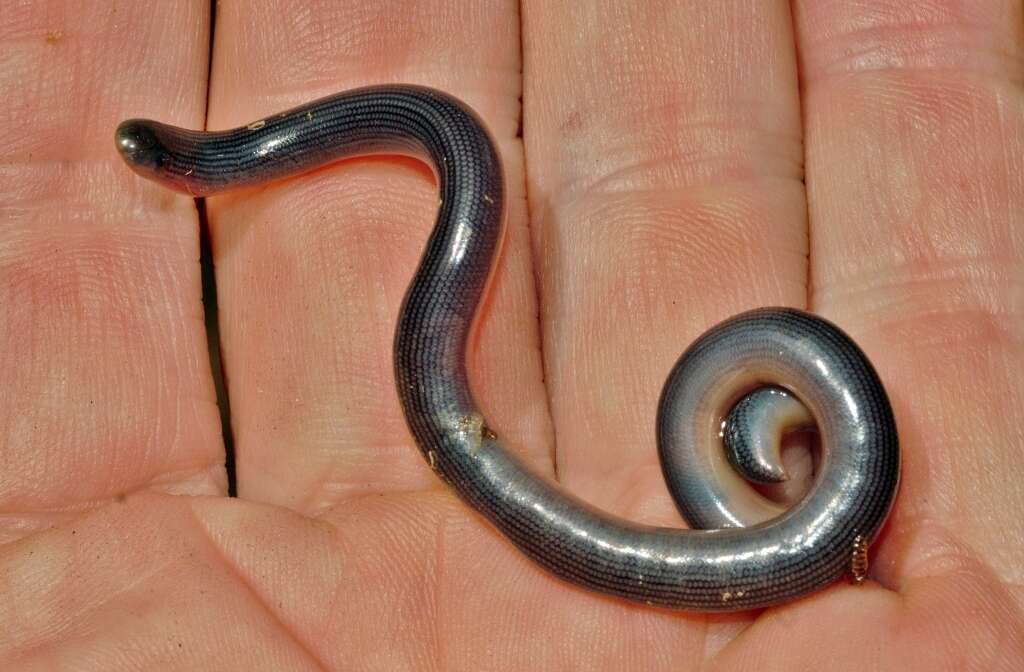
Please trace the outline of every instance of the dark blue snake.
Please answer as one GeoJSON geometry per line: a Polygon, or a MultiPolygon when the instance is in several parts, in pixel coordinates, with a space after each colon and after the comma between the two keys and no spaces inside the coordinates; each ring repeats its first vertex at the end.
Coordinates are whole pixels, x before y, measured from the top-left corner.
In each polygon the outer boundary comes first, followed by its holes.
{"type": "Polygon", "coordinates": [[[501,161],[491,137],[475,114],[452,96],[423,87],[396,85],[360,89],[334,95],[231,131],[190,131],[147,120],[124,121],[116,131],[117,147],[133,171],[181,192],[201,196],[299,174],[344,157],[380,153],[413,155],[429,161],[436,173],[441,198],[437,221],[402,306],[393,345],[398,397],[416,443],[436,473],[529,557],[559,576],[590,589],[644,603],[700,611],[740,610],[779,604],[827,586],[849,571],[863,579],[867,548],[886,519],[898,487],[901,456],[892,412],[883,386],[865,355],[837,326],[811,314],[783,307],[746,312],[710,329],[683,354],[665,384],[657,415],[659,451],[668,487],[693,530],[642,526],[598,511],[527,468],[495,435],[474,401],[467,379],[466,348],[503,239],[505,191],[501,161]],[[785,512],[743,480],[771,481],[783,478],[777,451],[780,432],[814,421],[823,450],[814,484],[801,502],[785,512]]]}

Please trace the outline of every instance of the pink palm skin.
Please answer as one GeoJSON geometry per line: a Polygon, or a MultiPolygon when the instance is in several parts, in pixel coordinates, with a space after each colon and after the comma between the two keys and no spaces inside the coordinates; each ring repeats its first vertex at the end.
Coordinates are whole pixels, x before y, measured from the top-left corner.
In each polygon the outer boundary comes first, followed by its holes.
{"type": "Polygon", "coordinates": [[[1024,546],[1020,410],[1024,404],[1024,108],[1021,92],[1024,28],[1021,3],[999,0],[577,3],[424,1],[219,3],[215,29],[205,3],[69,3],[48,0],[15,4],[0,13],[0,155],[0,380],[0,669],[763,670],[1014,670],[1024,658],[1020,556],[1024,546]],[[386,158],[348,162],[281,184],[208,200],[240,497],[227,499],[224,448],[202,322],[195,204],[139,180],[119,163],[110,137],[119,119],[143,115],[197,128],[227,128],[336,90],[383,81],[419,82],[454,92],[481,112],[503,149],[511,198],[508,239],[470,363],[475,389],[495,428],[530,461],[597,506],[642,522],[680,525],[655,463],[653,419],[661,381],[684,346],[715,321],[755,305],[805,306],[843,325],[872,357],[893,399],[904,450],[903,487],[890,523],[872,550],[871,580],[859,587],[842,584],[780,609],[712,618],[636,607],[565,586],[527,561],[438,482],[412,446],[394,392],[389,348],[398,307],[432,221],[436,198],[430,171],[416,162],[386,158]]]}

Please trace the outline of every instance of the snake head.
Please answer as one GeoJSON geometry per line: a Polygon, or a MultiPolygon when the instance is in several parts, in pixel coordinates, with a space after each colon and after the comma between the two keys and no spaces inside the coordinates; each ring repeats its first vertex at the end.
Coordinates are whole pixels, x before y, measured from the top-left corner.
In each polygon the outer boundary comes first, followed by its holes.
{"type": "Polygon", "coordinates": [[[115,144],[122,158],[134,172],[145,178],[153,180],[176,191],[195,196],[199,195],[188,177],[193,171],[183,164],[183,156],[180,150],[185,138],[175,136],[176,129],[161,123],[142,119],[132,119],[122,122],[117,128],[115,134],[115,144]]]}
{"type": "Polygon", "coordinates": [[[163,145],[159,139],[153,122],[144,120],[132,119],[119,124],[115,134],[115,143],[123,159],[134,171],[148,175],[161,169],[169,157],[163,145]]]}

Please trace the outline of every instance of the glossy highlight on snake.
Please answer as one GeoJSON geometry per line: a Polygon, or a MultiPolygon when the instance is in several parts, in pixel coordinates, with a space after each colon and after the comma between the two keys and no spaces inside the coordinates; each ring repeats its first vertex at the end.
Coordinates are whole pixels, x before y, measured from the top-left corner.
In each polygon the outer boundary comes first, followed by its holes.
{"type": "Polygon", "coordinates": [[[898,487],[900,458],[896,428],[885,390],[870,363],[849,337],[828,321],[795,309],[771,308],[746,312],[708,330],[681,356],[665,384],[657,414],[658,448],[668,488],[692,530],[639,525],[599,511],[528,469],[488,426],[470,391],[466,368],[467,346],[503,240],[505,188],[499,153],[483,124],[467,106],[447,94],[419,86],[389,85],[346,91],[230,131],[205,132],[186,130],[147,120],[124,121],[115,132],[117,148],[133,171],[183,193],[202,196],[301,174],[345,157],[385,153],[417,156],[433,165],[441,195],[437,219],[399,315],[394,344],[394,366],[399,399],[415,441],[436,473],[528,556],[558,576],[586,588],[638,602],[694,611],[732,611],[781,604],[825,587],[852,570],[851,557],[866,563],[866,550],[887,517],[898,487]],[[786,511],[746,482],[785,479],[778,457],[779,434],[811,420],[816,427],[822,448],[814,484],[801,502],[786,511]]]}

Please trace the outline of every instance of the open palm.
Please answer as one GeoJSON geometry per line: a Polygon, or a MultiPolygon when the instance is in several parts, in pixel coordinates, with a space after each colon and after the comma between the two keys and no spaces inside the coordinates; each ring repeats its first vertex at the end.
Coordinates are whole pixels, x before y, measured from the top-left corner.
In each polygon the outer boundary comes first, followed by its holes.
{"type": "Polygon", "coordinates": [[[580,2],[423,0],[218,2],[211,65],[208,50],[213,21],[205,1],[6,2],[0,15],[0,328],[0,670],[353,670],[1018,669],[1024,657],[1024,489],[1020,488],[1024,375],[1024,23],[1020,0],[803,0],[580,2]],[[208,200],[240,497],[228,499],[224,449],[202,318],[195,203],[137,179],[116,157],[111,135],[119,119],[143,115],[194,128],[227,128],[348,87],[396,81],[428,84],[452,92],[481,112],[503,150],[510,197],[509,236],[470,363],[477,398],[508,445],[594,505],[641,522],[682,525],[661,481],[654,445],[654,409],[662,380],[685,345],[714,322],[756,305],[806,306],[841,324],[870,355],[890,391],[904,447],[903,487],[890,523],[874,547],[871,584],[839,585],[780,609],[712,618],[637,607],[564,585],[529,562],[439,483],[410,441],[392,384],[391,339],[401,299],[432,223],[437,198],[428,168],[405,158],[350,161],[283,183],[208,200]]]}

